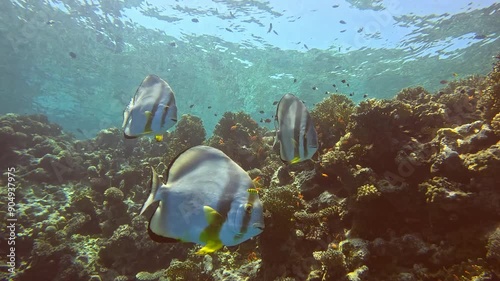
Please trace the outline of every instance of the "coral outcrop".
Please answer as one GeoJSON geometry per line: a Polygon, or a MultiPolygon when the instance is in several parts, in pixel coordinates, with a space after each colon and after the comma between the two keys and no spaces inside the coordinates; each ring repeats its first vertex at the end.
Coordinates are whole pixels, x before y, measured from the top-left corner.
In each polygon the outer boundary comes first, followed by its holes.
{"type": "Polygon", "coordinates": [[[266,132],[264,128],[258,126],[257,122],[247,114],[243,112],[234,113],[230,112],[226,112],[214,129],[213,136],[207,142],[208,145],[215,147],[221,150],[246,170],[262,167],[271,149],[265,143],[263,138],[266,132]]]}

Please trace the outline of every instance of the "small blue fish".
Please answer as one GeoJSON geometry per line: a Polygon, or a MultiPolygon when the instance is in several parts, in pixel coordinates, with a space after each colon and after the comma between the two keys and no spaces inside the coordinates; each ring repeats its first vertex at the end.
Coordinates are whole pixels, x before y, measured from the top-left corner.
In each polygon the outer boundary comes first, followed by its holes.
{"type": "Polygon", "coordinates": [[[166,130],[172,127],[177,121],[177,110],[174,93],[166,81],[155,75],[148,75],[142,82],[138,89],[123,113],[123,119],[124,137],[128,139],[135,138],[143,135],[152,133],[161,134],[161,130],[166,130]]]}
{"type": "Polygon", "coordinates": [[[275,149],[279,145],[280,156],[282,160],[287,163],[297,163],[312,158],[318,148],[318,139],[314,124],[306,107],[302,101],[292,94],[285,94],[278,104],[275,116],[276,126],[276,137],[274,145],[275,149]]]}
{"type": "Polygon", "coordinates": [[[167,182],[162,184],[156,172],[152,168],[151,185],[151,192],[142,209],[140,214],[144,213],[146,209],[156,201],[161,201],[149,221],[148,232],[153,240],[159,242],[190,242],[203,245],[197,254],[205,254],[213,252],[224,246],[232,246],[237,245],[261,233],[264,229],[263,208],[258,194],[250,177],[242,168],[221,151],[215,148],[200,145],[190,148],[179,155],[171,164],[167,174],[167,182]]]}

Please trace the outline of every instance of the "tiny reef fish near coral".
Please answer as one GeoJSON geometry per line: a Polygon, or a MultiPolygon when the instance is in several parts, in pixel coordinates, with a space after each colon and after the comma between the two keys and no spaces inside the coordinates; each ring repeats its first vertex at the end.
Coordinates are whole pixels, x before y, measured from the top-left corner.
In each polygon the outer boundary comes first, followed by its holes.
{"type": "Polygon", "coordinates": [[[225,154],[216,148],[201,145],[190,148],[178,155],[171,163],[167,173],[167,183],[160,183],[160,177],[152,167],[151,184],[151,192],[140,213],[142,215],[148,207],[158,200],[160,203],[149,220],[148,231],[150,237],[156,242],[190,242],[203,245],[197,254],[204,254],[213,252],[223,247],[237,245],[261,233],[264,229],[263,208],[258,193],[250,176],[237,164],[225,154]]]}
{"type": "Polygon", "coordinates": [[[177,121],[177,110],[174,93],[166,81],[155,75],[148,75],[142,82],[129,104],[125,109],[123,113],[123,119],[124,137],[129,139],[152,133],[159,133],[160,131],[170,129],[177,121]]]}
{"type": "Polygon", "coordinates": [[[314,124],[306,107],[302,101],[292,94],[285,94],[278,104],[275,116],[276,132],[275,142],[273,146],[276,150],[279,148],[281,160],[287,163],[297,163],[311,158],[317,150],[318,146],[318,139],[314,124]]]}

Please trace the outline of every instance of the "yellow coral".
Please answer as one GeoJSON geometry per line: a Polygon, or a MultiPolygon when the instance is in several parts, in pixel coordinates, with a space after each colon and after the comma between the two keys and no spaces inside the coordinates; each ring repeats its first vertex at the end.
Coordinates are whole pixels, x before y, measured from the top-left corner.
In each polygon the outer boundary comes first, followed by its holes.
{"type": "Polygon", "coordinates": [[[493,118],[491,122],[491,126],[493,129],[493,130],[497,136],[500,136],[500,113],[498,113],[493,118]]]}
{"type": "Polygon", "coordinates": [[[366,184],[357,188],[359,189],[357,189],[356,201],[359,201],[366,202],[379,197],[381,194],[379,190],[372,184],[366,184]]]}

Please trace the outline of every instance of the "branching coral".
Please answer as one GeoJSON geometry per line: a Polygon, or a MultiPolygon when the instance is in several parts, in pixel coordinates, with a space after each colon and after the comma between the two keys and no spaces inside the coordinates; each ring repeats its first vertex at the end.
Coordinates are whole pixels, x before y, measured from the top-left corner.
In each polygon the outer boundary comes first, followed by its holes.
{"type": "Polygon", "coordinates": [[[397,94],[396,99],[410,106],[411,106],[411,113],[414,117],[413,122],[413,127],[410,129],[418,139],[424,140],[428,140],[435,132],[439,128],[446,122],[447,114],[445,105],[438,102],[436,96],[432,95],[422,87],[417,87],[413,88],[406,88],[402,90],[397,94]]]}
{"type": "Polygon", "coordinates": [[[197,264],[190,260],[183,261],[176,260],[172,260],[169,267],[166,269],[165,274],[170,280],[174,281],[178,281],[185,280],[185,281],[192,280],[200,280],[202,269],[201,264],[197,264]]]}
{"type": "Polygon", "coordinates": [[[317,251],[312,253],[314,259],[320,262],[323,267],[323,271],[325,271],[324,276],[328,276],[333,279],[334,277],[338,278],[343,275],[347,273],[347,266],[344,254],[338,249],[329,248],[324,251],[317,251]]]}
{"type": "Polygon", "coordinates": [[[175,129],[171,135],[172,141],[182,147],[178,150],[183,150],[193,146],[200,145],[205,140],[206,134],[201,118],[188,114],[181,115],[182,116],[177,124],[175,129]]]}
{"type": "Polygon", "coordinates": [[[300,221],[306,223],[312,223],[318,220],[324,220],[322,221],[328,220],[328,219],[337,217],[341,218],[345,215],[345,211],[343,206],[343,202],[342,202],[337,206],[330,206],[313,213],[309,213],[304,211],[297,212],[294,214],[295,218],[300,221]]]}
{"type": "Polygon", "coordinates": [[[234,113],[230,112],[226,112],[214,129],[214,135],[207,141],[207,145],[215,147],[221,150],[238,163],[246,170],[261,166],[266,158],[270,150],[263,140],[265,129],[259,127],[257,123],[247,114],[243,112],[234,113]]]}
{"type": "Polygon", "coordinates": [[[427,203],[434,204],[446,210],[451,210],[459,208],[462,206],[462,202],[468,198],[473,194],[465,192],[461,189],[462,184],[451,182],[445,178],[435,177],[432,179],[427,181],[420,184],[419,187],[421,191],[425,193],[427,203]]]}
{"type": "Polygon", "coordinates": [[[339,280],[344,276],[349,280],[361,280],[360,275],[367,276],[368,267],[364,264],[369,256],[368,243],[360,238],[355,238],[353,239],[344,240],[339,243],[339,247],[333,246],[335,247],[330,246],[324,251],[319,251],[313,252],[314,259],[321,262],[323,274],[323,280],[339,280]]]}
{"type": "MultiPolygon", "coordinates": [[[[345,150],[352,148],[356,151],[355,155],[359,156],[362,151],[361,165],[370,167],[377,171],[380,171],[393,169],[394,161],[381,161],[381,159],[394,159],[398,150],[406,143],[410,140],[409,134],[417,130],[415,117],[411,113],[411,107],[407,104],[397,101],[384,101],[368,100],[362,102],[351,117],[352,122],[348,124],[349,139],[342,139],[342,145],[338,147],[345,150]],[[356,144],[361,146],[355,149],[356,144]],[[349,147],[343,144],[349,144],[349,147]]],[[[359,161],[361,159],[355,158],[359,161]]]]}
{"type": "Polygon", "coordinates": [[[289,186],[276,187],[264,190],[261,198],[264,206],[266,210],[270,212],[272,218],[275,223],[283,223],[288,224],[293,217],[293,214],[300,209],[301,204],[300,189],[292,185],[287,185],[289,186]]]}
{"type": "Polygon", "coordinates": [[[325,148],[332,147],[346,132],[347,125],[350,121],[350,116],[354,109],[354,103],[347,97],[343,95],[331,94],[329,97],[317,104],[311,112],[311,116],[315,124],[318,135],[318,139],[322,147],[325,148]]]}
{"type": "Polygon", "coordinates": [[[356,201],[363,202],[367,202],[377,198],[381,195],[380,191],[372,184],[366,184],[357,188],[359,189],[357,189],[356,201]]]}
{"type": "Polygon", "coordinates": [[[355,111],[352,117],[352,121],[349,125],[348,128],[353,137],[357,138],[361,144],[375,144],[386,145],[391,142],[391,140],[401,134],[402,131],[406,129],[410,129],[410,123],[413,127],[415,123],[410,120],[411,116],[411,110],[410,106],[400,102],[396,102],[370,99],[366,101],[361,102],[359,106],[355,111]]]}

